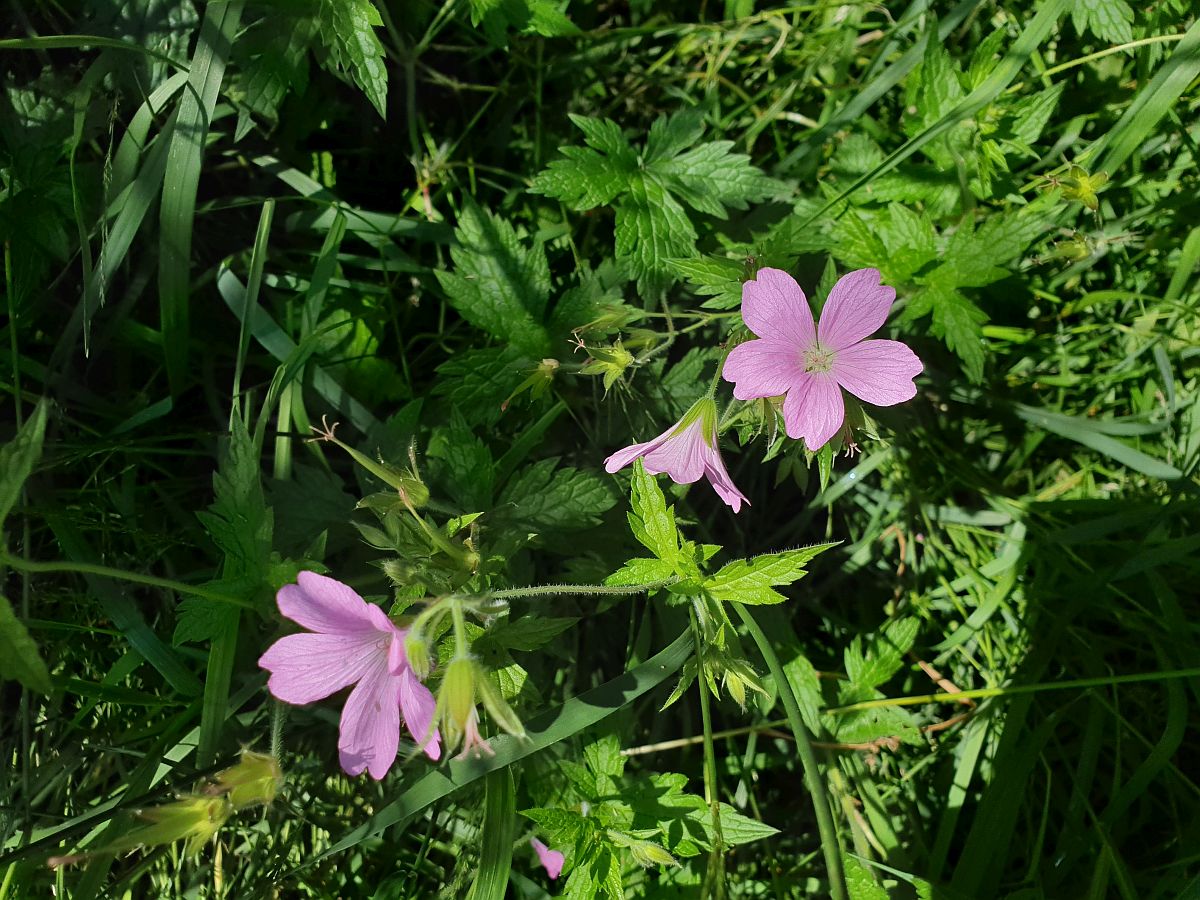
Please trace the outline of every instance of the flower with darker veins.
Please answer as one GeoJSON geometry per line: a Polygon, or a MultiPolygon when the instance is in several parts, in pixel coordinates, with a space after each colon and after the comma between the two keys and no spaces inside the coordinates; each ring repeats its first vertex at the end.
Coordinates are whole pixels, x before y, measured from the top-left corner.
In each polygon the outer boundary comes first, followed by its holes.
{"type": "Polygon", "coordinates": [[[436,703],[432,695],[412,671],[404,652],[405,631],[397,627],[378,606],[370,604],[344,583],[307,570],[298,574],[297,583],[283,586],[276,596],[281,614],[309,630],[279,638],[261,657],[258,665],[271,673],[267,688],[278,700],[297,705],[312,703],[354,684],[341,714],[339,744],[340,765],[352,776],[366,771],[377,780],[382,779],[397,758],[401,716],[411,736],[431,759],[438,760],[441,754],[439,734],[433,724],[436,703]]]}
{"type": "Polygon", "coordinates": [[[804,440],[810,452],[820,449],[841,429],[846,414],[841,389],[870,404],[888,407],[911,399],[917,394],[913,380],[923,369],[923,364],[907,345],[895,340],[866,339],[884,325],[895,297],[895,289],[881,284],[881,275],[877,269],[859,269],[840,278],[830,292],[817,325],[800,285],[789,275],[779,269],[763,268],[743,288],[742,319],[757,338],[738,345],[728,356],[721,375],[734,384],[734,397],[744,400],[784,395],[783,416],[788,437],[804,440]]]}

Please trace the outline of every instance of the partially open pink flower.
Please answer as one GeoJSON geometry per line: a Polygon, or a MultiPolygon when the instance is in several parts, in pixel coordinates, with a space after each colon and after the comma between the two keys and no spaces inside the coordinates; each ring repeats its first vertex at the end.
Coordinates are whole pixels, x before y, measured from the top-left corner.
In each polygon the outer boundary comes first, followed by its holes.
{"type": "Polygon", "coordinates": [[[895,340],[865,340],[885,323],[896,293],[894,289],[882,284],[878,269],[859,269],[840,278],[829,294],[817,326],[804,294],[794,278],[779,269],[763,268],[743,288],[742,319],[758,338],[739,345],[728,355],[722,376],[735,384],[734,396],[741,400],[786,395],[782,410],[788,436],[803,439],[811,452],[823,447],[840,429],[845,415],[841,387],[867,403],[888,407],[910,399],[917,393],[912,380],[924,367],[908,346],[895,340]]]}
{"type": "Polygon", "coordinates": [[[737,513],[744,501],[749,506],[749,501],[736,486],[729,475],[720,453],[717,435],[717,413],[715,401],[710,397],[704,397],[693,405],[675,425],[651,441],[632,445],[613,454],[605,460],[605,470],[612,474],[641,457],[647,473],[654,475],[665,473],[677,484],[690,484],[705,476],[721,499],[737,513]]]}
{"type": "Polygon", "coordinates": [[[309,571],[298,573],[298,584],[281,587],[276,598],[281,613],[310,631],[281,637],[261,657],[258,665],[272,673],[267,685],[274,697],[291,704],[310,704],[350,685],[355,685],[344,706],[340,723],[339,751],[342,768],[352,776],[367,771],[377,780],[382,779],[397,757],[401,713],[410,734],[432,760],[440,757],[439,735],[433,724],[436,700],[410,669],[403,647],[406,632],[398,628],[379,607],[368,603],[351,588],[331,578],[309,571]]]}
{"type": "Polygon", "coordinates": [[[535,837],[530,839],[531,845],[535,851],[542,865],[551,879],[557,879],[561,872],[564,864],[565,858],[562,852],[548,848],[545,844],[535,837]]]}
{"type": "Polygon", "coordinates": [[[478,727],[478,711],[473,705],[463,727],[462,747],[461,751],[456,758],[461,760],[471,758],[482,758],[482,756],[494,756],[495,752],[488,741],[481,734],[478,727]]]}

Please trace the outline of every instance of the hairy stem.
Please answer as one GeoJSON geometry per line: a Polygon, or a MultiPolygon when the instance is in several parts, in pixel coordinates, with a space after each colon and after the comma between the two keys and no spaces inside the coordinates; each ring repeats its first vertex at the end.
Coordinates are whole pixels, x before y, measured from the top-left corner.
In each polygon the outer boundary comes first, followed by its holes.
{"type": "Polygon", "coordinates": [[[720,819],[719,794],[707,673],[702,648],[705,644],[696,611],[693,606],[689,611],[698,670],[697,687],[699,692],[704,744],[704,776],[705,798],[711,812],[714,837],[701,894],[702,898],[725,899],[724,842],[720,819]]]}

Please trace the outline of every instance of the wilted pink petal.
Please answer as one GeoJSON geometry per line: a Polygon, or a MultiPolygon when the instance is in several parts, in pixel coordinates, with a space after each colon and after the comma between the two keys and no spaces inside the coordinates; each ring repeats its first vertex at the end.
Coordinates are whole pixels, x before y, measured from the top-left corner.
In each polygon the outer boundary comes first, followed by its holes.
{"type": "Polygon", "coordinates": [[[565,860],[564,853],[551,849],[537,838],[533,837],[530,842],[538,857],[541,864],[551,879],[557,879],[561,873],[565,860]]]}
{"type": "Polygon", "coordinates": [[[843,350],[868,337],[884,325],[896,295],[894,288],[881,284],[881,274],[877,269],[869,268],[851,272],[839,279],[832,289],[822,311],[817,332],[817,341],[824,347],[835,350],[843,350]]]}
{"type": "Polygon", "coordinates": [[[755,279],[745,283],[743,290],[742,316],[746,326],[760,338],[771,338],[797,346],[808,345],[817,339],[810,307],[801,288],[791,276],[781,270],[764,267],[758,271],[755,279]]]}
{"type": "Polygon", "coordinates": [[[786,395],[783,407],[783,415],[787,434],[794,439],[803,439],[809,450],[814,452],[830,440],[841,427],[844,417],[844,405],[838,385],[831,375],[808,375],[786,395]]]}
{"type": "Polygon", "coordinates": [[[386,656],[381,656],[351,692],[343,709],[340,725],[339,752],[342,767],[348,774],[357,775],[366,770],[375,780],[381,780],[396,759],[399,741],[400,699],[401,680],[388,671],[386,656]]]}
{"type": "Polygon", "coordinates": [[[299,705],[315,702],[361,679],[378,659],[381,635],[376,631],[358,635],[304,633],[285,636],[274,643],[259,659],[259,666],[272,673],[267,687],[273,695],[284,702],[299,705]]]}
{"type": "Polygon", "coordinates": [[[611,474],[641,457],[648,474],[667,474],[678,484],[690,484],[706,476],[720,498],[738,513],[743,502],[750,503],[733,483],[722,460],[718,444],[716,403],[709,395],[694,404],[677,423],[652,441],[632,445],[614,453],[605,460],[605,469],[611,474]]]}
{"type": "Polygon", "coordinates": [[[432,694],[417,678],[407,666],[400,674],[400,706],[406,726],[416,742],[430,758],[436,761],[440,758],[440,738],[438,730],[432,726],[436,709],[436,701],[432,694]]]}
{"type": "Polygon", "coordinates": [[[887,406],[911,399],[917,392],[912,380],[924,367],[907,346],[894,340],[863,340],[884,324],[896,295],[893,288],[881,284],[878,269],[862,269],[843,276],[832,289],[814,332],[811,312],[798,285],[787,274],[775,269],[762,269],[755,280],[744,284],[742,317],[748,328],[760,337],[735,347],[726,360],[721,376],[734,383],[734,396],[742,400],[786,394],[782,412],[789,437],[803,439],[809,451],[816,451],[837,434],[845,418],[842,387],[867,402],[887,406]]]}
{"type": "Polygon", "coordinates": [[[910,348],[901,342],[889,340],[868,340],[838,352],[833,369],[834,378],[848,391],[864,401],[880,406],[889,406],[912,399],[917,391],[912,379],[923,370],[923,365],[910,348]]]}

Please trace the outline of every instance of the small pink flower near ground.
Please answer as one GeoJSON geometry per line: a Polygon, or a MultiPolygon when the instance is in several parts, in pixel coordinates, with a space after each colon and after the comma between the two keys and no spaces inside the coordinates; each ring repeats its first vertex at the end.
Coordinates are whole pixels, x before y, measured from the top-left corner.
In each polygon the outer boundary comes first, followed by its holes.
{"type": "Polygon", "coordinates": [[[783,416],[789,438],[804,439],[809,451],[817,451],[837,433],[846,415],[841,388],[875,406],[890,406],[912,399],[917,391],[912,379],[923,370],[923,364],[908,346],[895,340],[865,339],[884,325],[895,297],[895,289],[882,284],[879,271],[872,268],[854,271],[840,278],[831,291],[816,326],[804,292],[792,277],[779,269],[763,268],[743,288],[742,319],[757,338],[736,346],[726,360],[722,376],[734,384],[734,397],[744,400],[784,395],[783,416]]]}
{"type": "Polygon", "coordinates": [[[551,849],[537,838],[533,837],[530,842],[538,857],[541,865],[545,868],[548,875],[552,880],[557,879],[561,872],[565,861],[564,853],[551,849]]]}
{"type": "Polygon", "coordinates": [[[611,475],[640,457],[647,472],[652,475],[665,473],[678,484],[691,484],[705,476],[719,497],[737,514],[743,502],[749,505],[749,501],[733,482],[722,459],[718,444],[716,403],[711,397],[704,397],[693,405],[675,425],[649,442],[631,445],[609,456],[605,461],[605,469],[611,475]]]}
{"type": "Polygon", "coordinates": [[[275,642],[260,658],[259,665],[271,673],[267,688],[278,699],[297,706],[318,701],[350,685],[355,685],[343,708],[338,745],[341,765],[352,776],[366,771],[377,780],[382,779],[397,757],[401,714],[410,734],[432,760],[440,757],[439,735],[433,724],[436,703],[432,695],[411,670],[404,652],[405,631],[397,627],[379,607],[368,603],[351,588],[331,578],[309,571],[299,573],[297,583],[283,586],[276,595],[280,612],[309,631],[286,636],[275,642]]]}

